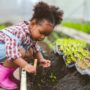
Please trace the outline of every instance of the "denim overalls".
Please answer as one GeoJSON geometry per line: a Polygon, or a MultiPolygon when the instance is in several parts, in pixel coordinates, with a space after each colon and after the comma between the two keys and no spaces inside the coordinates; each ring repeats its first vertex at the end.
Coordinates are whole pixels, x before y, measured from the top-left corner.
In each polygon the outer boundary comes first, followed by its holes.
{"type": "MultiPolygon", "coordinates": [[[[3,62],[5,60],[6,56],[6,50],[5,43],[4,42],[0,42],[0,62],[3,62]]],[[[21,45],[21,40],[14,35],[9,32],[6,30],[1,30],[0,32],[2,32],[7,35],[11,38],[15,39],[15,40],[18,42],[16,43],[21,45]]],[[[22,47],[23,47],[23,46],[22,45],[22,47]]]]}

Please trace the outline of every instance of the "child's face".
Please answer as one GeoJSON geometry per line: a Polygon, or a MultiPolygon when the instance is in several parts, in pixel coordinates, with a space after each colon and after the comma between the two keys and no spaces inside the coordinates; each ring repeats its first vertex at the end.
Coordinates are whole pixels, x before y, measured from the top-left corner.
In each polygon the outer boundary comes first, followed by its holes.
{"type": "Polygon", "coordinates": [[[44,38],[50,34],[51,34],[52,30],[53,32],[54,25],[48,21],[46,20],[41,21],[39,24],[35,23],[35,21],[32,21],[30,25],[30,29],[31,35],[34,40],[39,41],[43,40],[44,38]]]}

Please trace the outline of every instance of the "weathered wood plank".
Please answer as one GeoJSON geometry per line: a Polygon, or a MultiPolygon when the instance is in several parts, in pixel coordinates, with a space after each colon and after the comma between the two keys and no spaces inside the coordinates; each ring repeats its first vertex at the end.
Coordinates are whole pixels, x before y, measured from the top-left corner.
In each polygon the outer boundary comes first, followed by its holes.
{"type": "Polygon", "coordinates": [[[21,71],[21,79],[20,90],[27,90],[27,84],[26,75],[26,71],[22,70],[21,71]]]}

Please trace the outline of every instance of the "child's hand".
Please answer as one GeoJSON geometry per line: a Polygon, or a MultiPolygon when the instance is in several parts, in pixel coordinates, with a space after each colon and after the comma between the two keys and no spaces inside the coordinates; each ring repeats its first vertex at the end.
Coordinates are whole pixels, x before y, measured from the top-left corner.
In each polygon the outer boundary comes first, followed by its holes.
{"type": "Polygon", "coordinates": [[[29,73],[31,73],[35,74],[36,72],[37,63],[37,59],[35,59],[34,64],[35,65],[28,64],[22,69],[26,71],[29,73]]]}
{"type": "Polygon", "coordinates": [[[42,67],[46,68],[51,66],[51,61],[49,60],[44,59],[40,60],[40,63],[42,67]]]}

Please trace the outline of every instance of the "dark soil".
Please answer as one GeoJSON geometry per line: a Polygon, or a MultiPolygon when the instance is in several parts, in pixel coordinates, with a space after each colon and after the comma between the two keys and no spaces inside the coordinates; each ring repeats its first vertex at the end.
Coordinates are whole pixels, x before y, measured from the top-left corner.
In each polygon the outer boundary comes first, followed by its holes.
{"type": "Polygon", "coordinates": [[[74,67],[70,69],[69,69],[66,67],[64,62],[62,56],[58,56],[57,54],[53,54],[55,53],[46,47],[49,47],[45,44],[41,44],[42,48],[43,48],[42,52],[45,58],[47,58],[51,60],[52,64],[50,68],[44,69],[38,65],[37,70],[37,74],[35,75],[31,75],[27,73],[27,84],[28,90],[90,90],[90,77],[85,75],[83,76],[78,73],[75,68],[76,67],[74,67]],[[44,53],[43,51],[44,49],[44,53]]]}

